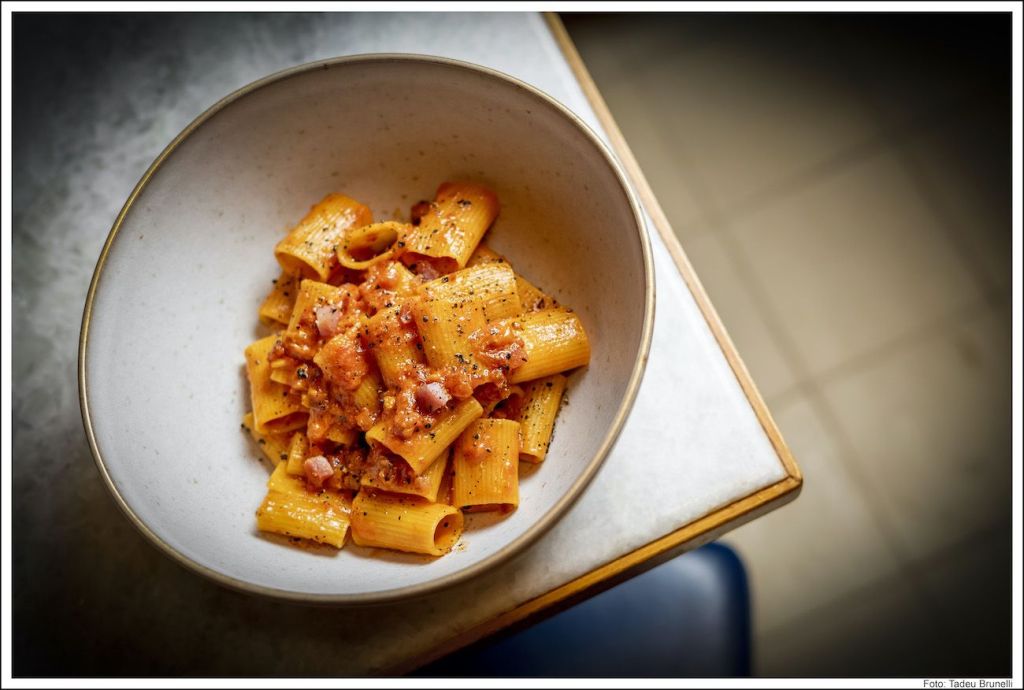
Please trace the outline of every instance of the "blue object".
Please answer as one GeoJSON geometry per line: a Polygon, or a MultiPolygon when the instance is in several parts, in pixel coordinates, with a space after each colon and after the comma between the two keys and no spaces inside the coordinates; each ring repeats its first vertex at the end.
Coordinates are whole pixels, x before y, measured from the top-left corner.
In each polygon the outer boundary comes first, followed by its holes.
{"type": "Polygon", "coordinates": [[[711,544],[675,558],[527,629],[483,640],[420,669],[413,675],[441,677],[694,677],[749,676],[751,655],[750,601],[744,565],[733,550],[721,544],[711,544]]]}

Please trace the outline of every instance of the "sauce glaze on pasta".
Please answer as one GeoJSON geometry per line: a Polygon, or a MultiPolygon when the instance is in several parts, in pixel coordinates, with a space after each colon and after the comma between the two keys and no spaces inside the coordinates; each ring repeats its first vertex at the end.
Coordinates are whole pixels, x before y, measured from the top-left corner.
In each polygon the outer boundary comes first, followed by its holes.
{"type": "Polygon", "coordinates": [[[510,263],[480,242],[500,210],[493,191],[471,182],[444,182],[432,200],[413,205],[410,222],[373,222],[371,210],[348,196],[330,194],[312,208],[274,249],[282,273],[259,309],[260,319],[275,331],[244,351],[253,407],[243,422],[274,466],[266,496],[256,513],[258,529],[342,548],[350,531],[355,544],[441,556],[461,537],[464,511],[514,510],[519,502],[518,462],[543,462],[566,382],[563,372],[588,364],[591,349],[579,317],[511,269],[510,263]]]}

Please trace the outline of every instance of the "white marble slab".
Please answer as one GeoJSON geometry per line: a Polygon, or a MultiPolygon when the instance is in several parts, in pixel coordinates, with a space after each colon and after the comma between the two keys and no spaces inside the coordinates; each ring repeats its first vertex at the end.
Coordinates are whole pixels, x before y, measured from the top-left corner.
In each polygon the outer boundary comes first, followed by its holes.
{"type": "MultiPolygon", "coordinates": [[[[637,402],[616,446],[593,483],[562,521],[520,558],[468,583],[412,603],[330,613],[331,624],[315,624],[320,634],[246,628],[244,617],[247,604],[209,593],[210,600],[228,603],[195,614],[174,626],[195,625],[196,620],[230,640],[263,634],[257,649],[282,649],[278,673],[325,672],[359,674],[383,671],[429,651],[439,643],[561,585],[785,476],[785,471],[656,231],[651,231],[657,286],[656,322],[650,360],[637,402]]],[[[53,400],[46,397],[71,362],[67,339],[75,337],[88,273],[115,211],[130,190],[124,180],[123,167],[151,157],[196,114],[227,92],[265,74],[296,64],[335,55],[371,52],[411,52],[451,57],[483,64],[523,79],[558,99],[601,133],[598,121],[541,16],[531,14],[394,14],[297,18],[290,30],[263,20],[210,19],[212,26],[183,34],[188,50],[172,55],[151,54],[138,65],[121,65],[96,79],[144,79],[174,62],[170,84],[142,108],[127,114],[109,111],[102,100],[90,111],[90,135],[74,164],[87,176],[63,197],[25,185],[22,197],[15,189],[16,258],[44,265],[43,274],[15,271],[16,325],[27,326],[14,356],[20,377],[15,389],[16,452],[30,453],[53,400]],[[67,251],[78,265],[64,275],[48,257],[55,251],[67,251]],[[62,353],[57,373],[42,364],[55,348],[62,353]],[[50,313],[38,308],[59,309],[59,324],[50,313]],[[74,231],[84,226],[88,242],[74,231]]],[[[320,618],[325,611],[285,610],[282,605],[253,602],[250,607],[264,625],[274,626],[275,616],[300,630],[304,613],[320,618]]],[[[238,658],[220,665],[185,668],[157,666],[188,674],[205,668],[245,674],[238,658]]],[[[23,176],[45,176],[51,151],[39,151],[23,176]]],[[[34,489],[44,480],[28,474],[24,464],[15,468],[16,487],[34,489]]],[[[60,418],[65,420],[74,400],[64,387],[57,391],[60,418]]],[[[265,661],[255,659],[250,669],[268,669],[265,661]]],[[[16,578],[30,593],[33,586],[25,576],[16,578]]]]}

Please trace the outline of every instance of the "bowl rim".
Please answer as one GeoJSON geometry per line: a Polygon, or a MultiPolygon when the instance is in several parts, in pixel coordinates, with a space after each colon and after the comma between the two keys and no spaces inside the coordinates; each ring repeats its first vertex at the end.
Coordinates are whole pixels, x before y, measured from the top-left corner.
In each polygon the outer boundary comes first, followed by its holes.
{"type": "Polygon", "coordinates": [[[310,604],[343,605],[383,604],[419,597],[448,588],[477,576],[520,554],[551,528],[580,497],[612,449],[634,404],[649,356],[653,331],[655,304],[654,268],[649,237],[643,213],[622,166],[599,136],[574,112],[545,92],[517,78],[495,69],[457,59],[410,53],[366,53],[321,59],[280,70],[243,86],[217,101],[186,126],[160,153],[135,185],[115,220],[102,248],[92,276],[84,307],[79,340],[78,367],[79,401],[83,425],[94,461],[105,484],[128,521],[162,552],[188,569],[231,589],[276,600],[310,604]],[[640,344],[623,399],[597,451],[582,472],[553,506],[519,536],[486,558],[456,572],[422,583],[375,592],[352,594],[324,594],[301,592],[260,585],[231,576],[195,561],[165,541],[137,515],[122,495],[107,468],[93,429],[86,370],[91,315],[107,258],[129,211],[154,174],[178,146],[214,115],[245,96],[277,82],[318,70],[342,65],[403,62],[435,65],[469,71],[512,86],[560,114],[577,128],[599,152],[617,179],[630,205],[641,250],[644,273],[644,312],[640,344]]]}

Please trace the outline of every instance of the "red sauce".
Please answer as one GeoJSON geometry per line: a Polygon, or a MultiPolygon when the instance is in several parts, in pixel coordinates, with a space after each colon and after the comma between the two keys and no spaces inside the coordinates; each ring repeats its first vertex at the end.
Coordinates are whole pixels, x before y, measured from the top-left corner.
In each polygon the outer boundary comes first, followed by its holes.
{"type": "Polygon", "coordinates": [[[423,381],[417,375],[403,376],[398,390],[393,394],[394,404],[390,411],[390,420],[389,431],[397,438],[406,439],[423,430],[427,430],[432,428],[446,408],[433,412],[424,409],[416,402],[416,390],[423,381]]]}
{"type": "Polygon", "coordinates": [[[380,310],[402,303],[404,297],[412,293],[421,282],[419,278],[409,272],[401,263],[394,261],[383,261],[373,265],[365,271],[362,281],[358,285],[358,292],[367,307],[367,313],[375,313],[380,310]]]}
{"type": "Polygon", "coordinates": [[[322,346],[315,359],[328,383],[347,391],[352,391],[358,388],[369,371],[369,363],[361,343],[356,335],[350,331],[338,334],[322,346]]]}
{"type": "MultiPolygon", "coordinates": [[[[269,356],[272,360],[286,358],[293,390],[309,410],[307,436],[311,444],[309,455],[324,454],[336,469],[335,476],[324,485],[357,490],[359,478],[368,471],[392,480],[417,479],[406,463],[386,451],[358,446],[347,448],[333,441],[349,430],[366,431],[379,421],[385,421],[387,433],[402,441],[437,426],[439,419],[460,401],[473,396],[486,408],[508,397],[508,375],[526,361],[525,347],[514,322],[488,326],[469,336],[472,349],[463,363],[436,369],[413,359],[404,365],[395,388],[382,388],[377,409],[357,404],[354,396],[367,376],[377,371],[373,349],[387,343],[423,349],[409,302],[423,282],[454,270],[449,261],[399,251],[399,259],[380,262],[361,272],[338,272],[330,281],[347,280],[329,302],[320,301],[303,312],[293,327],[284,333],[269,356]],[[395,316],[369,321],[369,317],[397,306],[395,316]]],[[[434,207],[425,201],[413,208],[413,224],[434,207]]],[[[475,448],[470,453],[486,453],[486,448],[475,448]]]]}
{"type": "Polygon", "coordinates": [[[366,450],[361,448],[354,448],[350,449],[339,449],[325,455],[335,471],[333,476],[325,481],[325,486],[335,490],[351,490],[355,491],[359,489],[361,478],[367,465],[366,456],[366,450]]]}
{"type": "Polygon", "coordinates": [[[404,347],[410,345],[415,346],[420,343],[420,336],[413,322],[413,318],[407,306],[403,305],[396,314],[397,318],[383,317],[371,320],[364,332],[363,336],[365,345],[370,349],[377,348],[387,343],[404,347]]]}
{"type": "MultiPolygon", "coordinates": [[[[320,346],[321,338],[316,323],[316,317],[313,309],[309,309],[302,313],[296,323],[295,328],[285,332],[280,342],[281,346],[279,357],[287,355],[300,360],[312,360],[320,346]]],[[[279,353],[277,346],[269,355],[272,360],[279,353]]]]}
{"type": "Polygon", "coordinates": [[[478,401],[485,409],[490,405],[495,404],[504,399],[507,388],[493,382],[487,382],[476,389],[474,395],[478,401]]]}
{"type": "Polygon", "coordinates": [[[428,484],[424,477],[416,475],[410,466],[403,459],[387,450],[378,446],[373,446],[367,456],[365,473],[377,486],[406,487],[420,491],[425,490],[428,484]]]}
{"type": "Polygon", "coordinates": [[[507,374],[523,365],[527,360],[524,342],[518,335],[516,322],[512,321],[499,325],[489,325],[477,331],[470,336],[470,341],[474,349],[474,354],[478,360],[488,368],[499,369],[507,374]]]}

